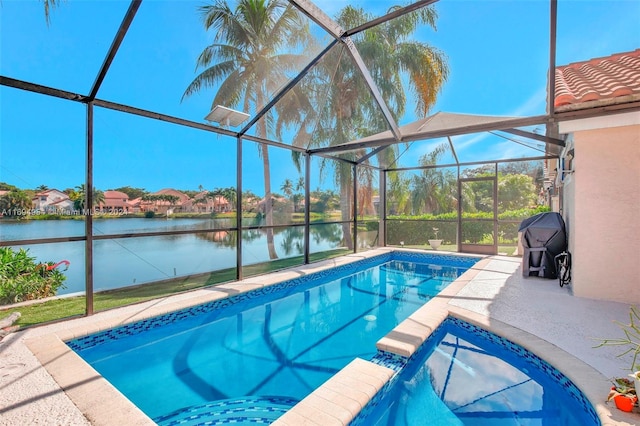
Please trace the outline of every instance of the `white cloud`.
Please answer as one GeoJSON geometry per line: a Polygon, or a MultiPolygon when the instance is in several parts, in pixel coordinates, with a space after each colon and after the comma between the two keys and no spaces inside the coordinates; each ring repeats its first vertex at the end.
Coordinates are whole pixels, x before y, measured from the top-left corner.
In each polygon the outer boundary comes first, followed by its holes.
{"type": "Polygon", "coordinates": [[[472,148],[477,144],[493,136],[487,133],[481,133],[483,134],[464,135],[462,136],[452,137],[454,147],[458,153],[465,151],[472,148]]]}
{"type": "Polygon", "coordinates": [[[460,136],[452,138],[454,146],[461,162],[473,160],[489,160],[519,158],[525,156],[534,156],[543,154],[539,152],[527,147],[488,133],[460,136]]]}
{"type": "Polygon", "coordinates": [[[439,146],[444,142],[446,142],[446,140],[441,139],[437,139],[435,140],[430,140],[429,143],[421,143],[414,152],[414,154],[418,157],[432,152],[439,146]]]}
{"type": "Polygon", "coordinates": [[[524,146],[513,143],[513,142],[506,141],[494,145],[493,149],[495,152],[495,158],[500,159],[506,159],[519,158],[525,156],[532,156],[534,152],[524,146]]]}
{"type": "Polygon", "coordinates": [[[530,116],[544,114],[546,110],[547,95],[547,91],[546,86],[535,91],[528,99],[515,109],[506,115],[513,116],[530,116]]]}

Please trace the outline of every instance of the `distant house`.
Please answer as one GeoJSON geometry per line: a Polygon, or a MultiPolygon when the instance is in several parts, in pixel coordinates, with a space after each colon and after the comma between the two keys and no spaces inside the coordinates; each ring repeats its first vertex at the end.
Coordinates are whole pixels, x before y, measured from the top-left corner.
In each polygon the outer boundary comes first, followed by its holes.
{"type": "Polygon", "coordinates": [[[634,110],[640,101],[640,49],[558,67],[555,74],[555,113],[576,116],[578,112],[591,112],[590,116],[565,120],[559,123],[559,133],[567,135],[565,147],[557,164],[548,166],[555,171],[554,185],[560,189],[554,203],[560,206],[567,226],[569,250],[572,254],[572,291],[577,296],[626,302],[640,302],[640,288],[637,284],[637,267],[640,250],[640,127],[640,111],[634,110]]]}
{"type": "Polygon", "coordinates": [[[243,195],[242,198],[242,210],[246,212],[257,212],[259,204],[261,201],[260,197],[249,195],[243,195]]]}
{"type": "Polygon", "coordinates": [[[129,212],[132,213],[139,213],[143,210],[141,210],[141,205],[142,201],[141,197],[138,197],[134,199],[130,199],[128,202],[130,206],[130,208],[129,212]]]}
{"type": "Polygon", "coordinates": [[[75,204],[73,200],[66,198],[67,199],[62,199],[54,202],[48,206],[48,212],[57,213],[69,213],[75,211],[75,204]]]}
{"type": "MultiPolygon", "coordinates": [[[[289,213],[293,213],[293,203],[286,198],[278,195],[272,195],[271,198],[272,211],[289,213]]],[[[257,209],[259,213],[265,214],[266,212],[267,198],[262,198],[257,204],[257,209]]]]}
{"type": "Polygon", "coordinates": [[[103,213],[132,213],[134,210],[134,206],[129,201],[129,197],[126,193],[112,190],[104,191],[104,201],[99,203],[97,207],[97,210],[103,213]]]}
{"type": "Polygon", "coordinates": [[[139,207],[142,212],[152,211],[159,214],[169,214],[187,211],[189,211],[184,208],[188,207],[186,203],[190,200],[189,196],[179,191],[169,188],[167,188],[141,197],[139,207]]]}
{"type": "Polygon", "coordinates": [[[207,191],[202,191],[183,204],[183,211],[186,211],[202,213],[214,213],[229,212],[233,210],[233,207],[229,201],[224,197],[220,195],[217,195],[213,197],[206,197],[210,193],[207,191]]]}
{"type": "Polygon", "coordinates": [[[65,193],[56,189],[49,189],[35,194],[32,200],[33,209],[39,211],[46,213],[70,212],[74,210],[73,201],[70,200],[68,195],[65,193]]]}

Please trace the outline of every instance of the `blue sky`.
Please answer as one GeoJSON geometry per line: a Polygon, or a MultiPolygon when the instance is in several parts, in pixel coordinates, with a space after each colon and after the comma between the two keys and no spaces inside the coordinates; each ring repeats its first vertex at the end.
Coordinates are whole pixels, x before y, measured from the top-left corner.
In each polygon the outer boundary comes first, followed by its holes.
{"type": "MultiPolygon", "coordinates": [[[[439,14],[437,33],[425,27],[415,37],[443,51],[448,57],[451,74],[432,112],[441,111],[493,115],[537,115],[545,113],[548,58],[548,1],[508,1],[443,0],[435,4],[439,14]]],[[[153,191],[166,187],[189,189],[235,186],[236,142],[225,137],[97,108],[95,112],[95,185],[101,189],[130,185],[153,191]]],[[[213,92],[199,94],[180,102],[183,91],[195,76],[195,60],[212,37],[204,32],[196,7],[205,2],[144,0],[100,90],[99,98],[201,122],[210,109],[213,92]]],[[[39,1],[3,0],[0,6],[1,31],[0,74],[83,94],[88,93],[129,3],[125,1],[65,1],[52,12],[50,27],[44,21],[42,5],[39,1]]],[[[2,87],[0,91],[0,180],[28,189],[43,184],[62,189],[79,185],[84,179],[85,106],[79,104],[2,87]]],[[[560,65],[640,48],[640,1],[558,1],[558,42],[556,63],[560,65]]],[[[468,135],[453,139],[462,161],[500,156],[512,158],[524,155],[520,146],[483,135],[468,135]]],[[[255,144],[247,143],[243,152],[244,187],[260,194],[262,171],[255,144]]],[[[300,175],[291,164],[288,151],[272,148],[270,152],[273,166],[273,189],[277,192],[285,178],[296,179],[300,175]]],[[[332,16],[346,4],[361,6],[378,15],[388,8],[389,1],[344,1],[324,0],[316,2],[332,16]]],[[[400,160],[404,165],[417,164],[417,158],[441,141],[416,142],[400,160]]],[[[312,188],[333,185],[329,177],[322,183],[314,173],[312,188]]],[[[416,120],[410,102],[401,124],[416,120]]]]}

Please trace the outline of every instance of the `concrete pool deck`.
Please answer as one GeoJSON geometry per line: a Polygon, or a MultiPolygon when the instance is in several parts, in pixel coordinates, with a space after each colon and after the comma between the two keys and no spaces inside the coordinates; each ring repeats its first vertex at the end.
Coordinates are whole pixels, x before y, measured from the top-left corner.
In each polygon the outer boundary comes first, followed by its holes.
{"type": "MultiPolygon", "coordinates": [[[[631,359],[617,357],[621,350],[614,347],[594,348],[600,338],[623,337],[622,331],[613,321],[628,322],[629,305],[574,297],[570,293],[570,287],[559,288],[557,280],[522,278],[520,258],[493,256],[484,259],[379,342],[377,347],[408,355],[419,345],[419,339],[425,336],[447,315],[459,317],[505,337],[532,351],[568,376],[590,399],[604,424],[640,424],[640,414],[626,414],[604,403],[608,390],[608,378],[626,375],[631,359]]],[[[377,249],[244,280],[99,313],[92,316],[29,329],[11,334],[0,341],[0,425],[35,424],[86,425],[155,424],[66,346],[64,340],[228,296],[385,252],[390,249],[377,249]]],[[[391,375],[385,368],[362,360],[355,360],[276,422],[282,425],[346,424],[391,375]]]]}

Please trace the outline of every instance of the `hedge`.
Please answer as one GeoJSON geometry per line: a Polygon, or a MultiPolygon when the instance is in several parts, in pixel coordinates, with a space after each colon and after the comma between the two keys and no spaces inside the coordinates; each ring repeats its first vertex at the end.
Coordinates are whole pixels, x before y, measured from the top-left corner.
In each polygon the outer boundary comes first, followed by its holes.
{"type": "MultiPolygon", "coordinates": [[[[420,245],[427,244],[429,239],[436,239],[434,228],[438,228],[437,239],[442,239],[444,244],[455,244],[457,240],[457,212],[437,215],[427,214],[413,216],[389,216],[387,221],[386,238],[388,245],[399,245],[401,241],[406,245],[420,245]]],[[[477,212],[473,213],[463,213],[463,230],[464,242],[489,244],[493,244],[493,214],[485,212],[477,212]]],[[[522,220],[542,212],[549,211],[549,207],[541,206],[541,207],[508,211],[498,214],[498,236],[500,244],[517,244],[517,231],[522,220]]]]}

